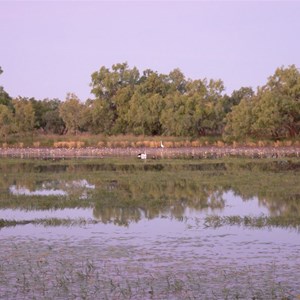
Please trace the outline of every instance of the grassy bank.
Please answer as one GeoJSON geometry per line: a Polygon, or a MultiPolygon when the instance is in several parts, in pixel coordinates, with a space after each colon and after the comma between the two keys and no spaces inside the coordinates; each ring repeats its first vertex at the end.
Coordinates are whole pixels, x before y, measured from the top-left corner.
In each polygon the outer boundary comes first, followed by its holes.
{"type": "Polygon", "coordinates": [[[286,147],[293,146],[300,147],[300,138],[281,140],[256,140],[250,139],[242,141],[225,142],[220,136],[209,136],[197,138],[187,137],[159,136],[146,136],[124,135],[109,136],[84,134],[78,135],[49,135],[39,134],[41,135],[21,136],[13,135],[8,137],[6,140],[0,139],[0,148],[25,148],[29,147],[38,148],[42,147],[57,148],[82,148],[86,147],[107,148],[138,148],[142,147],[153,148],[157,148],[161,147],[161,141],[165,148],[196,147],[211,146],[215,146],[220,148],[228,146],[237,147],[286,147]]]}

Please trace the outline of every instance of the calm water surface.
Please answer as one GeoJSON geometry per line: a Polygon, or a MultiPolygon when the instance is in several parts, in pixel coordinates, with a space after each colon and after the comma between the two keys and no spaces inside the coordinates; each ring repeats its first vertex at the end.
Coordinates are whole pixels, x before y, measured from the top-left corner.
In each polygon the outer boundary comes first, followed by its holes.
{"type": "Polygon", "coordinates": [[[300,219],[300,198],[299,161],[192,161],[127,161],[77,160],[57,161],[21,160],[9,161],[1,160],[0,165],[0,219],[7,221],[16,221],[15,227],[5,223],[0,230],[0,299],[30,299],[37,297],[63,299],[85,298],[92,299],[173,299],[237,299],[298,299],[300,292],[300,241],[299,224],[293,221],[300,219]],[[259,227],[226,222],[217,227],[208,225],[206,217],[217,216],[221,219],[234,216],[254,218],[263,217],[278,217],[277,225],[259,227]],[[53,219],[68,221],[50,225],[42,222],[53,219]],[[42,220],[40,223],[17,224],[26,221],[42,220]]]}

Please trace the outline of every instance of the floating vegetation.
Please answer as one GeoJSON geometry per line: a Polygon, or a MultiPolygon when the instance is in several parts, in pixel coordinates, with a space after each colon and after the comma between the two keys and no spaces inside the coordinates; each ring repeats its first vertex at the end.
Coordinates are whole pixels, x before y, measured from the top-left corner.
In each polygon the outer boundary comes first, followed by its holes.
{"type": "Polygon", "coordinates": [[[265,215],[257,216],[245,216],[243,217],[235,215],[236,216],[223,216],[211,215],[205,217],[204,226],[209,227],[218,228],[218,227],[235,225],[255,228],[274,227],[291,228],[296,229],[300,232],[300,216],[263,216],[265,215]]]}
{"type": "Polygon", "coordinates": [[[43,219],[23,220],[10,220],[0,219],[0,228],[6,227],[10,227],[20,225],[25,225],[29,224],[47,226],[80,226],[90,224],[97,224],[98,222],[97,220],[80,218],[76,219],[66,218],[68,219],[50,218],[48,219],[43,219]]]}

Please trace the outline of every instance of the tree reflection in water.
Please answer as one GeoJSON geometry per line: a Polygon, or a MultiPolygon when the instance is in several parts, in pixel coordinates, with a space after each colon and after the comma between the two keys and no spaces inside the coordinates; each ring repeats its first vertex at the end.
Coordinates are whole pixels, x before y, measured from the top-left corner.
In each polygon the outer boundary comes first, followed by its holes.
{"type": "Polygon", "coordinates": [[[176,160],[172,161],[166,160],[142,162],[119,160],[121,161],[85,160],[79,159],[60,161],[24,160],[0,161],[0,208],[14,208],[30,210],[84,207],[93,207],[94,217],[104,223],[112,223],[120,225],[127,225],[131,222],[137,222],[144,218],[151,219],[165,216],[181,220],[187,211],[224,210],[226,202],[223,198],[224,193],[230,191],[248,201],[256,197],[262,206],[267,207],[271,216],[294,216],[300,214],[300,203],[299,176],[300,164],[298,160],[281,161],[259,160],[255,161],[234,159],[225,161],[215,160],[176,160]],[[51,194],[43,195],[35,192],[44,189],[62,191],[60,195],[51,194]],[[26,193],[12,192],[12,186],[14,191],[26,190],[26,193]]]}

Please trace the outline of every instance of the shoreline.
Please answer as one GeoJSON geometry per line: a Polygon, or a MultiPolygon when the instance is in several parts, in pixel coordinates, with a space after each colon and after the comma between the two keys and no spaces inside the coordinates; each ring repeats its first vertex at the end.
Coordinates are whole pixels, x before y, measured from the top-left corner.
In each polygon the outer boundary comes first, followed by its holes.
{"type": "Polygon", "coordinates": [[[295,157],[300,157],[300,146],[278,147],[226,147],[206,146],[204,147],[191,147],[169,148],[148,148],[144,147],[138,148],[98,148],[94,147],[76,148],[0,148],[0,158],[81,158],[94,158],[117,157],[136,157],[141,153],[146,153],[148,159],[169,158],[213,158],[234,157],[257,158],[272,158],[295,157]]]}

